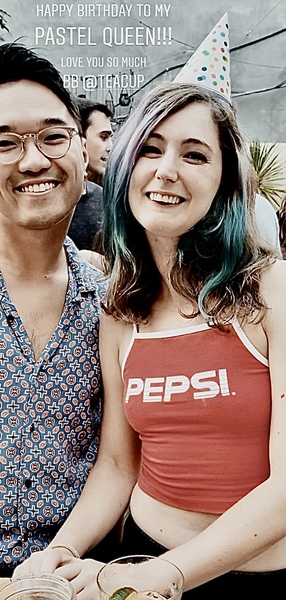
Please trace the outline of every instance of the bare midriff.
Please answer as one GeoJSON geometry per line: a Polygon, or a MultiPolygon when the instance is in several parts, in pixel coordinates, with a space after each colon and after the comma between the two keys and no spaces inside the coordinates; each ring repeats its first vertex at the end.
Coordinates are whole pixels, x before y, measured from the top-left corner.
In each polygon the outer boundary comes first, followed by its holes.
{"type": "MultiPolygon", "coordinates": [[[[139,527],[148,535],[167,549],[171,549],[185,543],[198,535],[214,522],[221,515],[182,510],[165,504],[151,497],[144,492],[136,485],[133,492],[131,500],[131,513],[134,520],[139,527]],[[148,520],[146,523],[146,515],[148,515],[148,520]]],[[[243,571],[268,571],[282,569],[286,568],[286,536],[255,558],[240,566],[238,570],[243,571]]]]}

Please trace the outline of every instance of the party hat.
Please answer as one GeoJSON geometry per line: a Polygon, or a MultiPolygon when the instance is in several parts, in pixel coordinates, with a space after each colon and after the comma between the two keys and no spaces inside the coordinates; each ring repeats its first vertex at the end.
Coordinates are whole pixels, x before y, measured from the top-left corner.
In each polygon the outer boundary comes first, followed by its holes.
{"type": "Polygon", "coordinates": [[[192,83],[202,85],[207,88],[220,94],[231,104],[231,87],[230,83],[229,50],[228,17],[226,12],[217,24],[204,40],[188,61],[177,75],[173,81],[176,83],[192,83]]]}

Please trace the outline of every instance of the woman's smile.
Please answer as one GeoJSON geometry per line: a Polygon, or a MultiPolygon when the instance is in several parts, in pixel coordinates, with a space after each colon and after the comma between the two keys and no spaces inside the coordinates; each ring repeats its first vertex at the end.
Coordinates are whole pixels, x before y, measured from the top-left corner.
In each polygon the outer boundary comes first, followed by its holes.
{"type": "Polygon", "coordinates": [[[180,197],[176,195],[172,195],[167,193],[161,192],[147,192],[147,196],[151,201],[161,205],[168,205],[175,206],[180,204],[183,202],[185,202],[185,198],[180,197]]]}
{"type": "Polygon", "coordinates": [[[129,191],[129,200],[132,213],[145,230],[147,236],[152,235],[175,238],[181,236],[205,216],[209,209],[220,185],[222,172],[222,158],[217,127],[213,120],[209,107],[204,104],[193,103],[188,105],[160,122],[151,133],[143,145],[131,177],[129,191]]]}

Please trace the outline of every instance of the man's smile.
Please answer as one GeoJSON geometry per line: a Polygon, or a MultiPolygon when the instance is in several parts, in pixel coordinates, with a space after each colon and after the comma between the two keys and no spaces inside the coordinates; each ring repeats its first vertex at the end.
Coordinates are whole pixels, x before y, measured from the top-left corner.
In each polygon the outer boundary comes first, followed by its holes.
{"type": "Polygon", "coordinates": [[[42,182],[34,183],[28,183],[20,185],[15,188],[17,192],[26,193],[42,193],[51,190],[55,188],[59,185],[59,181],[40,181],[42,182]]]}

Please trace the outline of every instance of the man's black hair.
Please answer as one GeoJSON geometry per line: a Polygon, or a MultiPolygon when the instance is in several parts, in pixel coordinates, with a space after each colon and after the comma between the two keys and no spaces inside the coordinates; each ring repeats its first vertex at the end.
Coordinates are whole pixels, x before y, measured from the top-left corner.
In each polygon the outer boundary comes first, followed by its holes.
{"type": "Polygon", "coordinates": [[[111,119],[113,116],[113,114],[105,104],[104,104],[80,97],[77,97],[77,102],[80,115],[83,133],[85,136],[86,131],[90,124],[90,117],[93,112],[96,111],[103,113],[106,117],[111,119]]]}
{"type": "Polygon", "coordinates": [[[51,90],[63,103],[78,125],[80,125],[80,116],[76,100],[64,86],[63,80],[58,70],[48,59],[40,57],[32,50],[17,42],[5,43],[0,45],[0,85],[2,84],[24,80],[29,80],[40,84],[51,90]]]}

